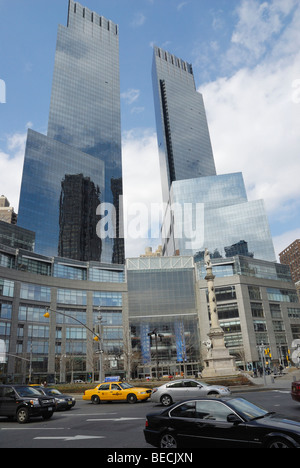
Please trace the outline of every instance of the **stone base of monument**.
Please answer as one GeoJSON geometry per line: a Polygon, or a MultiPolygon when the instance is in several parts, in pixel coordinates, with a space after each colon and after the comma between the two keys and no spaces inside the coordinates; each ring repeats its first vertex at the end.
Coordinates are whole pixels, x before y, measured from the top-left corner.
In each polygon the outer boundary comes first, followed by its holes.
{"type": "Polygon", "coordinates": [[[202,371],[202,377],[233,376],[238,374],[235,363],[235,358],[229,354],[229,352],[225,345],[224,336],[224,331],[220,328],[212,328],[208,335],[210,339],[211,343],[211,347],[208,351],[206,358],[204,360],[204,368],[202,371]]]}

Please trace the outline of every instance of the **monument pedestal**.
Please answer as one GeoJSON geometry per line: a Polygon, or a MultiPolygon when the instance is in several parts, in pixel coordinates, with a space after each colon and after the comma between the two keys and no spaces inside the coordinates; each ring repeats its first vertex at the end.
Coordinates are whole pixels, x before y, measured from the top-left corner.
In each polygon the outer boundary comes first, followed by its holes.
{"type": "Polygon", "coordinates": [[[203,377],[209,377],[222,376],[235,375],[239,372],[236,371],[235,358],[229,354],[229,352],[225,345],[224,336],[224,332],[219,323],[217,309],[217,303],[214,284],[215,277],[212,271],[212,266],[209,253],[207,249],[205,249],[206,278],[205,278],[208,284],[208,294],[209,304],[211,323],[211,327],[208,336],[210,339],[210,344],[204,343],[207,347],[207,355],[203,362],[205,366],[202,372],[203,377]]]}
{"type": "Polygon", "coordinates": [[[202,377],[212,377],[221,376],[236,375],[238,374],[235,363],[235,358],[229,354],[229,352],[225,345],[224,337],[224,333],[222,329],[218,327],[219,328],[211,328],[208,336],[211,342],[211,347],[208,351],[206,359],[204,359],[204,364],[205,366],[202,372],[202,377]]]}

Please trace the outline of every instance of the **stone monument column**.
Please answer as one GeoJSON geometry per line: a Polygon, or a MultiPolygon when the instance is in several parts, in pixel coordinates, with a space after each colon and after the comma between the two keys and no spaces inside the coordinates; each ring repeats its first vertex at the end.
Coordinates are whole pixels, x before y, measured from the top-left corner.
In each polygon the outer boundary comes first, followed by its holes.
{"type": "Polygon", "coordinates": [[[212,271],[212,266],[209,253],[207,249],[205,249],[206,280],[208,285],[208,292],[209,306],[211,321],[211,325],[209,333],[208,332],[209,341],[205,342],[207,350],[207,355],[203,362],[205,366],[202,372],[202,377],[209,377],[231,375],[235,375],[237,374],[235,362],[235,358],[229,354],[229,352],[225,345],[224,336],[224,332],[219,323],[217,309],[217,304],[215,292],[214,281],[215,277],[212,271]]]}

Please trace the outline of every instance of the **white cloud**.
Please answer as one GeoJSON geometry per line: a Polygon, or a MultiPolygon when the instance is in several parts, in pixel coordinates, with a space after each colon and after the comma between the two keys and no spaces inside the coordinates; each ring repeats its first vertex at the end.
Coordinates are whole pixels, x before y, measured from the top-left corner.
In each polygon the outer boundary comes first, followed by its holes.
{"type": "Polygon", "coordinates": [[[130,105],[139,99],[140,94],[140,90],[136,89],[129,89],[125,92],[121,93],[121,98],[123,99],[130,105]]]}
{"type": "Polygon", "coordinates": [[[26,133],[16,133],[7,137],[6,145],[7,149],[5,151],[0,149],[0,189],[1,195],[5,195],[8,199],[12,207],[18,212],[19,200],[19,196],[23,166],[26,138],[26,133]]]}
{"type": "Polygon", "coordinates": [[[142,13],[136,13],[132,22],[131,21],[131,26],[134,27],[140,27],[145,23],[146,19],[145,15],[142,13]]]}
{"type": "Polygon", "coordinates": [[[185,1],[181,2],[179,5],[178,3],[177,10],[177,11],[181,11],[183,7],[184,8],[187,4],[188,5],[189,2],[188,1],[185,1]]]}
{"type": "MultiPolygon", "coordinates": [[[[268,23],[269,31],[261,32],[261,37],[255,38],[258,33],[256,27],[248,27],[243,39],[235,34],[245,49],[253,46],[255,53],[260,53],[259,48],[274,31],[281,31],[262,61],[258,61],[255,66],[244,66],[230,76],[218,79],[201,87],[205,102],[217,169],[218,173],[243,172],[249,200],[264,198],[270,218],[278,223],[287,222],[295,217],[295,213],[300,213],[300,186],[299,182],[300,164],[299,150],[300,146],[300,105],[294,97],[300,91],[294,87],[300,77],[300,40],[298,32],[300,27],[300,6],[294,13],[292,21],[283,28],[279,23],[281,3],[276,1],[262,4],[255,1],[243,1],[242,6],[258,7],[258,25],[264,21],[263,12],[268,11],[269,17],[272,11],[274,18],[268,23]]],[[[241,10],[240,21],[236,30],[241,35],[241,24],[247,21],[254,25],[255,17],[254,10],[247,20],[241,10]]],[[[282,9],[281,13],[290,12],[295,2],[289,1],[282,9]]]]}
{"type": "Polygon", "coordinates": [[[145,108],[143,107],[133,107],[131,111],[131,114],[140,114],[144,112],[145,110],[145,108]]]}
{"type": "Polygon", "coordinates": [[[253,60],[257,60],[266,52],[269,45],[278,35],[284,27],[286,18],[291,12],[297,3],[297,0],[287,0],[283,2],[280,0],[275,0],[262,2],[257,0],[243,0],[237,8],[238,22],[231,38],[232,46],[229,50],[226,59],[236,64],[241,60],[245,63],[245,59],[249,63],[253,60]]]}
{"type": "Polygon", "coordinates": [[[157,139],[156,134],[153,130],[145,129],[136,129],[123,134],[123,142],[122,146],[123,160],[123,182],[124,204],[125,233],[130,230],[140,234],[140,238],[136,239],[131,238],[127,238],[126,243],[126,257],[136,256],[144,253],[145,247],[150,245],[156,248],[160,242],[159,233],[156,229],[158,225],[154,219],[150,220],[151,204],[156,206],[160,205],[162,200],[159,173],[157,139]],[[148,221],[143,226],[138,223],[141,213],[140,208],[144,208],[149,215],[148,221]],[[151,227],[153,232],[148,232],[151,227]]]}

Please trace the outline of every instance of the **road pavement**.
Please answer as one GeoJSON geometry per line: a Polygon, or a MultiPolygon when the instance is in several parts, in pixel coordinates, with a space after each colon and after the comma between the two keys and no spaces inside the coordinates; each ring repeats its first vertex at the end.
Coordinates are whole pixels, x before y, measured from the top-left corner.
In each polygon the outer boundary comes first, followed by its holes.
{"type": "MultiPolygon", "coordinates": [[[[95,405],[82,400],[82,395],[76,395],[76,406],[69,411],[55,413],[50,420],[35,419],[25,425],[21,425],[13,421],[9,421],[4,418],[0,418],[0,448],[92,448],[109,449],[111,454],[120,453],[120,449],[126,449],[135,454],[134,449],[152,449],[145,441],[143,431],[145,424],[145,417],[147,413],[161,411],[162,406],[150,401],[133,405],[117,402],[95,405]]],[[[300,379],[300,370],[296,372],[289,372],[282,376],[266,376],[266,379],[258,377],[254,379],[250,378],[249,386],[235,387],[230,388],[236,396],[241,396],[270,411],[274,410],[283,414],[289,418],[300,421],[300,404],[292,400],[290,393],[292,381],[300,379]]]]}
{"type": "Polygon", "coordinates": [[[239,387],[231,387],[232,392],[241,391],[245,391],[270,390],[291,389],[291,385],[293,381],[300,380],[300,369],[294,371],[294,369],[290,371],[286,370],[282,375],[277,374],[277,375],[272,374],[254,378],[248,375],[250,385],[248,387],[247,385],[239,387]]]}

